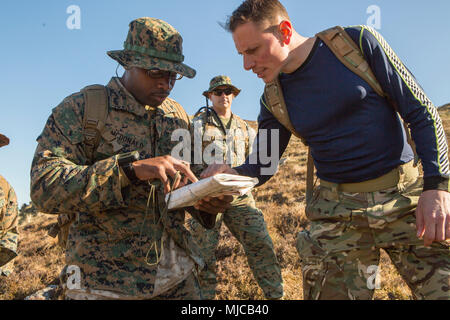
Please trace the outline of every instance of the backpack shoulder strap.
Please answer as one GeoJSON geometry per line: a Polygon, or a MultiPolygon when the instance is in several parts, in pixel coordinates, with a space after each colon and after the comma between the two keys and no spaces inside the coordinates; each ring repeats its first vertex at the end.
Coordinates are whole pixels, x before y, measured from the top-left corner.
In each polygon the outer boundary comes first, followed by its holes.
{"type": "Polygon", "coordinates": [[[102,85],[90,85],[81,90],[83,94],[85,103],[84,105],[83,128],[84,141],[83,142],[86,155],[92,163],[93,159],[94,153],[100,141],[101,135],[105,127],[106,119],[108,115],[108,95],[107,88],[102,85]]]}
{"type": "Polygon", "coordinates": [[[190,119],[188,115],[184,109],[179,103],[174,100],[170,98],[167,98],[160,107],[164,110],[163,111],[167,113],[172,112],[174,113],[176,118],[180,119],[186,123],[187,128],[191,127],[190,126],[190,119]]]}
{"type": "Polygon", "coordinates": [[[278,76],[275,80],[265,85],[264,96],[266,102],[266,106],[269,110],[279,122],[293,134],[299,138],[305,143],[303,139],[294,128],[290,120],[279,79],[278,80],[278,76]]]}
{"type": "Polygon", "coordinates": [[[318,33],[316,36],[322,40],[327,46],[344,65],[368,83],[374,90],[377,94],[383,97],[387,97],[383,91],[381,86],[377,80],[363,54],[358,46],[348,34],[342,26],[337,26],[318,33]]]}

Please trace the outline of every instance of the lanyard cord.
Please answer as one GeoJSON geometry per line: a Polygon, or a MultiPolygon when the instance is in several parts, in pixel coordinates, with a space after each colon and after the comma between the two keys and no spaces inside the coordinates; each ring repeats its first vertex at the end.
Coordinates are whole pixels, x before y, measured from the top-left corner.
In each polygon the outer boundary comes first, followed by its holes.
{"type": "MultiPolygon", "coordinates": [[[[155,237],[156,231],[157,226],[160,224],[163,217],[166,217],[171,199],[172,194],[169,192],[169,197],[167,203],[162,211],[160,217],[156,222],[156,186],[150,183],[151,188],[148,196],[144,220],[141,226],[140,237],[141,237],[143,229],[146,219],[148,215],[148,210],[150,205],[150,201],[154,202],[152,207],[153,211],[153,218],[152,233],[152,237],[155,237]]],[[[147,265],[152,266],[158,265],[160,263],[164,244],[164,240],[161,238],[161,244],[158,251],[157,239],[153,239],[152,243],[145,256],[145,261],[147,265]],[[155,262],[149,262],[148,257],[153,248],[156,258],[155,262]]],[[[181,179],[181,174],[178,170],[175,175],[174,180],[171,187],[171,192],[174,187],[181,179]]]]}
{"type": "Polygon", "coordinates": [[[218,122],[222,130],[226,137],[227,133],[226,130],[220,118],[217,113],[213,108],[209,107],[208,100],[208,98],[206,98],[206,106],[204,107],[202,107],[195,113],[194,118],[197,117],[204,109],[206,112],[207,123],[208,122],[209,122],[211,112],[218,122]]]}

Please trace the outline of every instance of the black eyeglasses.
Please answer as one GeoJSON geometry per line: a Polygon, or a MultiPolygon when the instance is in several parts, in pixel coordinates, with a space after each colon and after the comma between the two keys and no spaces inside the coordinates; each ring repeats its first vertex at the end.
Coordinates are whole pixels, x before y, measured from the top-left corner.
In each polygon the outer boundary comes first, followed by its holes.
{"type": "Polygon", "coordinates": [[[183,75],[180,74],[175,72],[157,69],[149,69],[151,70],[146,70],[146,74],[151,78],[156,79],[164,78],[168,78],[171,80],[179,80],[183,78],[183,75]]]}
{"type": "Polygon", "coordinates": [[[224,95],[229,95],[234,91],[230,88],[225,88],[227,89],[217,89],[213,90],[213,94],[217,96],[221,96],[223,92],[224,93],[226,94],[224,95]]]}

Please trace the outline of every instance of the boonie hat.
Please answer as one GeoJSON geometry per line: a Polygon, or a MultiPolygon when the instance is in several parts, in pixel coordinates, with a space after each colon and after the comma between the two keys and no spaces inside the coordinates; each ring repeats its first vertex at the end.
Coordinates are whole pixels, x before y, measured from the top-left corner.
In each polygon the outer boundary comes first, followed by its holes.
{"type": "Polygon", "coordinates": [[[145,69],[150,69],[154,68],[178,73],[189,78],[193,78],[197,72],[194,69],[184,64],[184,57],[182,53],[182,37],[176,29],[166,22],[162,20],[154,18],[143,17],[130,22],[128,35],[123,50],[108,51],[107,54],[113,59],[117,61],[124,67],[137,67],[145,69]]]}
{"type": "Polygon", "coordinates": [[[235,97],[239,94],[241,90],[236,87],[232,84],[231,79],[227,76],[223,75],[219,75],[211,79],[209,88],[208,90],[203,92],[203,95],[208,98],[208,94],[214,90],[216,88],[220,86],[228,86],[232,88],[234,93],[235,97]]]}

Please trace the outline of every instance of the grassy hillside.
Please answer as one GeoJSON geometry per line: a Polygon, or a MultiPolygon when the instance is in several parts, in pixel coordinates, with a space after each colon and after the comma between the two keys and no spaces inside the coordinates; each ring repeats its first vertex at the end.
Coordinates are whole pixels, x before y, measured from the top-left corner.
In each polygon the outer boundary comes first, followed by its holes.
{"type": "MultiPolygon", "coordinates": [[[[282,268],[286,299],[295,300],[303,298],[302,287],[302,278],[298,255],[295,248],[295,239],[297,232],[309,226],[304,211],[304,199],[306,167],[305,168],[306,150],[298,139],[294,138],[290,143],[283,157],[288,160],[281,166],[278,173],[266,184],[254,191],[254,196],[260,209],[264,212],[266,221],[275,246],[276,253],[282,268]]],[[[47,232],[51,224],[55,222],[56,218],[50,215],[30,213],[28,209],[28,219],[24,217],[20,228],[19,256],[15,261],[16,271],[11,276],[0,281],[0,299],[21,299],[34,292],[56,282],[64,260],[62,250],[57,247],[55,240],[47,236],[47,232]]],[[[256,283],[250,271],[242,248],[227,229],[223,227],[221,233],[221,239],[217,250],[219,283],[217,299],[263,299],[263,295],[256,283]]],[[[381,289],[375,291],[375,299],[412,299],[411,293],[409,289],[399,276],[386,254],[382,251],[381,262],[381,289]]],[[[440,109],[441,116],[448,135],[450,127],[450,107],[440,109]]],[[[255,122],[249,122],[255,127],[255,122]]]]}

